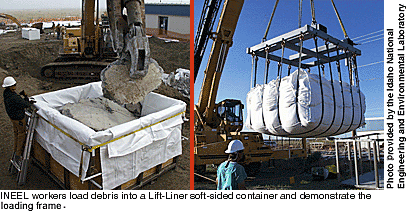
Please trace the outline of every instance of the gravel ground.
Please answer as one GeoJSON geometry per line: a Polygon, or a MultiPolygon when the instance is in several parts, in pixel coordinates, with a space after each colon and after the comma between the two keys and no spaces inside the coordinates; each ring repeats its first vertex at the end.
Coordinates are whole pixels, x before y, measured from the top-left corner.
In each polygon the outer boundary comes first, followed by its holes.
{"type": "MultiPolygon", "coordinates": [[[[310,163],[302,159],[292,159],[290,160],[277,160],[274,166],[269,165],[267,161],[262,164],[260,171],[256,176],[247,178],[245,182],[247,189],[254,190],[337,190],[354,189],[354,188],[341,185],[340,182],[350,178],[349,166],[347,161],[341,161],[341,174],[340,179],[334,178],[330,178],[323,180],[314,180],[310,171],[312,166],[322,166],[335,164],[334,159],[319,161],[321,162],[310,163]],[[293,178],[294,182],[290,179],[293,178]]],[[[195,190],[212,190],[216,189],[216,184],[203,178],[195,177],[195,190]]],[[[212,179],[216,179],[216,168],[208,167],[204,176],[212,179]]],[[[373,163],[363,162],[363,173],[370,171],[372,168],[373,163]]],[[[380,169],[384,165],[380,164],[380,169]]]]}

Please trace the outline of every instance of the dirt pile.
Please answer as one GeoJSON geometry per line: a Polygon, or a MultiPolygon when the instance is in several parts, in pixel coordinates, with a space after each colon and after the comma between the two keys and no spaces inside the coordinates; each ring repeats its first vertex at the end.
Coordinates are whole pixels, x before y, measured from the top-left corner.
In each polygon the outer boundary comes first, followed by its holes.
{"type": "Polygon", "coordinates": [[[37,78],[40,77],[40,67],[55,60],[57,58],[59,50],[63,42],[59,40],[46,40],[43,35],[40,40],[35,40],[31,41],[21,38],[21,32],[13,32],[11,33],[4,34],[0,37],[2,45],[0,47],[0,67],[8,71],[10,75],[17,76],[28,73],[32,76],[37,78]]]}

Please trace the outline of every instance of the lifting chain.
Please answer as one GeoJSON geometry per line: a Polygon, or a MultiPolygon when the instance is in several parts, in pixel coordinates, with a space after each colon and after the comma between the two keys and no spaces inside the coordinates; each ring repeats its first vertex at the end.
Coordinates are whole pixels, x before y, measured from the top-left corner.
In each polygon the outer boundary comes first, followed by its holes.
{"type": "Polygon", "coordinates": [[[253,78],[251,75],[251,88],[255,87],[256,85],[256,83],[257,69],[258,57],[254,54],[256,53],[252,53],[252,68],[253,70],[251,74],[253,73],[253,78]],[[252,81],[252,77],[253,79],[253,84],[252,81]]]}
{"type": "Polygon", "coordinates": [[[347,55],[348,55],[348,66],[349,74],[350,86],[350,90],[352,106],[352,119],[349,128],[345,131],[348,132],[352,130],[350,130],[353,125],[354,117],[355,114],[354,111],[355,106],[353,94],[353,88],[354,84],[353,79],[352,59],[352,56],[349,56],[349,51],[347,50],[345,50],[347,55]]]}
{"type": "Polygon", "coordinates": [[[280,86],[281,79],[282,77],[283,63],[284,54],[286,42],[283,38],[282,40],[281,45],[281,54],[280,67],[279,66],[278,69],[279,84],[280,86]],[[279,69],[280,68],[280,71],[279,69]]]}
{"type": "Polygon", "coordinates": [[[341,19],[336,7],[334,2],[335,1],[331,0],[331,2],[337,17],[341,26],[342,30],[344,34],[344,37],[347,38],[348,38],[348,36],[344,26],[341,19]]]}
{"type": "Polygon", "coordinates": [[[264,81],[265,79],[264,83],[267,84],[268,82],[269,67],[270,63],[269,54],[269,48],[268,45],[265,49],[265,62],[266,60],[265,65],[265,77],[264,81]]]}
{"type": "Polygon", "coordinates": [[[272,20],[276,10],[277,6],[279,2],[279,0],[276,0],[276,2],[273,10],[269,21],[268,24],[268,25],[263,38],[262,37],[262,42],[265,42],[268,34],[268,32],[270,28],[272,20]]]}
{"type": "MultiPolygon", "coordinates": [[[[337,56],[336,65],[338,73],[340,88],[341,88],[342,104],[342,119],[341,123],[344,123],[345,115],[345,104],[344,95],[343,82],[341,73],[340,60],[339,50],[339,46],[336,46],[336,51],[337,53],[336,58],[337,56]]],[[[336,132],[336,134],[339,134],[339,132],[343,125],[340,125],[336,132]]]]}
{"type": "Polygon", "coordinates": [[[315,11],[314,4],[314,0],[310,0],[311,6],[311,10],[312,20],[312,24],[316,24],[317,23],[315,17],[315,11]]]}
{"type": "Polygon", "coordinates": [[[298,24],[298,28],[301,28],[302,12],[302,4],[303,0],[299,0],[299,11],[298,24]]]}
{"type": "MultiPolygon", "coordinates": [[[[330,59],[328,64],[329,66],[329,71],[331,86],[332,90],[333,106],[333,115],[332,120],[329,126],[325,131],[321,133],[322,135],[329,131],[333,125],[336,117],[336,98],[335,94],[334,83],[332,69],[330,59]]],[[[329,43],[329,41],[327,40],[325,40],[326,51],[327,53],[327,57],[330,58],[329,43]]],[[[322,68],[324,69],[324,64],[322,64],[322,68]]]]}

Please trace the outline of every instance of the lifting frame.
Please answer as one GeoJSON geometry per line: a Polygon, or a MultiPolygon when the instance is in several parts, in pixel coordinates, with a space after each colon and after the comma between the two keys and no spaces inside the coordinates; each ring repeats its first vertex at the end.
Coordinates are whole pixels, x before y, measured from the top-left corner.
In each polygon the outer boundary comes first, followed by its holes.
{"type": "Polygon", "coordinates": [[[336,61],[350,57],[354,55],[358,56],[361,55],[361,51],[353,46],[348,40],[341,41],[327,34],[320,24],[318,24],[314,26],[306,25],[300,28],[271,39],[249,48],[247,48],[247,53],[257,56],[284,63],[295,67],[299,67],[299,59],[302,61],[319,56],[320,60],[308,63],[301,63],[301,68],[305,69],[327,63],[336,61]],[[297,45],[297,43],[303,42],[316,37],[320,38],[329,43],[328,49],[325,45],[318,47],[318,52],[314,49],[308,49],[297,45]],[[301,48],[301,55],[297,54],[289,56],[289,60],[269,53],[282,49],[282,42],[286,48],[299,52],[301,48]],[[325,54],[337,51],[338,50],[345,50],[338,56],[327,57],[325,54]]]}
{"type": "MultiPolygon", "coordinates": [[[[349,69],[350,89],[350,93],[352,93],[352,86],[358,86],[359,99],[361,100],[356,57],[361,55],[361,51],[353,46],[354,44],[349,38],[341,41],[327,34],[327,28],[322,25],[313,22],[312,25],[306,25],[300,28],[268,40],[247,49],[247,53],[252,55],[254,73],[252,73],[253,77],[253,87],[256,86],[257,65],[258,57],[266,58],[264,83],[268,84],[269,65],[271,60],[278,62],[277,79],[281,79],[282,75],[283,64],[289,65],[288,70],[288,76],[292,66],[297,67],[297,77],[301,69],[307,69],[310,73],[310,68],[317,66],[321,90],[322,101],[324,94],[323,94],[321,69],[323,72],[323,78],[325,74],[324,69],[324,64],[328,63],[333,92],[334,92],[333,81],[333,77],[331,63],[336,61],[340,87],[342,87],[342,80],[340,66],[340,60],[347,59],[349,69]],[[315,48],[311,49],[304,47],[304,42],[313,39],[315,48]],[[285,54],[285,48],[297,52],[297,53],[289,56],[289,58],[284,58],[285,54]],[[324,41],[325,45],[318,47],[318,38],[324,41]],[[279,49],[282,56],[272,54],[279,49]]],[[[354,116],[354,111],[352,120],[348,129],[344,132],[337,130],[337,134],[342,134],[354,130],[352,127],[354,116]]],[[[322,113],[320,121],[316,128],[309,131],[315,130],[322,122],[324,114],[324,104],[322,104],[322,113]]],[[[296,89],[296,99],[298,99],[299,80],[297,80],[296,89]]],[[[304,138],[303,134],[295,134],[290,136],[296,137],[300,136],[304,138]]],[[[299,112],[296,106],[297,119],[300,120],[299,112]]],[[[361,114],[359,124],[364,119],[363,114],[361,114]]],[[[363,106],[360,100],[360,111],[362,111],[363,106]]],[[[328,131],[330,127],[325,131],[317,135],[319,136],[328,131]]],[[[279,123],[281,123],[280,117],[278,115],[279,123]]],[[[353,99],[352,95],[352,104],[354,109],[353,99]]],[[[334,115],[332,120],[331,126],[334,120],[334,115]]],[[[279,99],[276,104],[279,105],[279,99]]],[[[344,116],[344,109],[343,110],[343,118],[344,116]]],[[[343,107],[344,108],[344,100],[343,107]]]]}

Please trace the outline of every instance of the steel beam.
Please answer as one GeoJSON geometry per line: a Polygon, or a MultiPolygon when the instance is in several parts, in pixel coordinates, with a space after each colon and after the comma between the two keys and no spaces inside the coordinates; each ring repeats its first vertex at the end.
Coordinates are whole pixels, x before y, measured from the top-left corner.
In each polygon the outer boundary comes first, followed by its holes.
{"type": "Polygon", "coordinates": [[[247,48],[247,53],[250,54],[253,52],[265,51],[265,47],[266,49],[268,47],[270,52],[277,50],[281,48],[281,43],[283,39],[287,42],[296,43],[294,42],[299,42],[299,38],[301,34],[302,33],[307,31],[307,26],[309,25],[305,25],[305,26],[287,33],[266,41],[256,45],[252,47],[247,48]]]}
{"type": "MultiPolygon", "coordinates": [[[[265,51],[267,48],[269,53],[276,51],[282,48],[281,45],[282,41],[285,41],[285,47],[294,51],[299,52],[299,47],[296,45],[300,40],[301,35],[303,35],[303,41],[305,41],[314,38],[315,36],[320,38],[325,41],[329,42],[329,50],[324,46],[318,47],[319,61],[320,59],[324,63],[332,62],[343,58],[334,56],[332,57],[327,57],[324,55],[327,51],[332,52],[336,51],[340,49],[345,51],[344,58],[345,58],[354,54],[361,55],[361,51],[351,45],[345,40],[342,41],[335,38],[322,31],[315,28],[309,25],[305,25],[305,26],[263,42],[254,46],[247,48],[247,54],[255,54],[261,57],[265,57],[265,51]],[[260,56],[260,52],[262,52],[264,56],[260,56]]],[[[316,50],[303,48],[302,53],[301,61],[312,58],[316,57],[316,50]]],[[[299,53],[290,56],[285,63],[291,65],[295,66],[294,62],[299,59],[299,53]]],[[[309,67],[317,65],[317,61],[316,64],[306,64],[305,67],[309,67]]],[[[273,60],[278,61],[276,56],[272,56],[273,60]]]]}
{"type": "MultiPolygon", "coordinates": [[[[317,56],[315,49],[314,51],[313,51],[309,49],[305,48],[302,47],[302,55],[308,56],[307,57],[306,59],[311,58],[313,58],[317,56]]],[[[300,47],[292,43],[289,43],[285,42],[285,47],[295,51],[298,52],[300,49],[300,47]]],[[[319,52],[319,56],[320,60],[326,63],[330,62],[329,61],[329,58],[326,56],[320,53],[320,50],[319,52]]],[[[296,53],[297,57],[292,58],[296,60],[299,60],[299,53],[296,53]]],[[[304,60],[303,56],[302,57],[302,61],[304,60]]],[[[290,57],[288,58],[291,60],[292,60],[290,57]]]]}
{"type": "MultiPolygon", "coordinates": [[[[337,59],[342,60],[351,56],[353,55],[350,53],[342,53],[344,54],[340,54],[338,58],[337,54],[336,56],[329,57],[329,60],[333,62],[334,61],[339,60],[337,59]]],[[[317,66],[318,61],[314,61],[314,62],[305,63],[304,65],[307,67],[310,67],[317,66]]],[[[329,63],[324,61],[319,61],[321,63],[318,65],[329,63]]],[[[296,59],[294,60],[290,60],[293,61],[297,61],[296,59]]]]}
{"type": "MultiPolygon", "coordinates": [[[[293,66],[298,67],[298,61],[292,61],[285,58],[283,58],[282,61],[285,65],[286,64],[293,66]]],[[[279,62],[281,61],[281,57],[275,55],[269,54],[268,55],[268,59],[273,60],[279,62]]],[[[256,56],[265,58],[266,57],[266,53],[264,52],[255,52],[255,54],[256,56]]],[[[305,69],[310,67],[310,66],[303,64],[301,64],[301,68],[305,69]]]]}
{"type": "MultiPolygon", "coordinates": [[[[322,55],[327,54],[327,49],[325,44],[324,46],[322,46],[318,47],[319,55],[322,55]]],[[[337,49],[337,45],[330,43],[329,44],[329,53],[335,52],[337,49]]],[[[290,60],[294,60],[299,58],[299,53],[291,55],[289,57],[290,60]]],[[[302,61],[306,59],[308,59],[312,57],[312,55],[302,54],[302,61]]],[[[316,48],[313,48],[309,50],[315,53],[315,55],[313,57],[317,57],[316,56],[316,48]]]]}

